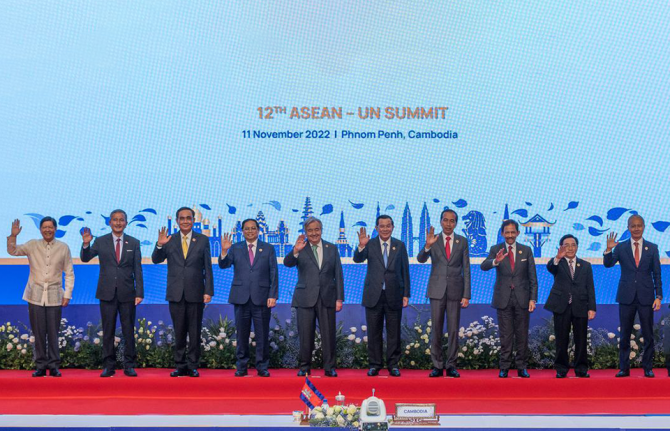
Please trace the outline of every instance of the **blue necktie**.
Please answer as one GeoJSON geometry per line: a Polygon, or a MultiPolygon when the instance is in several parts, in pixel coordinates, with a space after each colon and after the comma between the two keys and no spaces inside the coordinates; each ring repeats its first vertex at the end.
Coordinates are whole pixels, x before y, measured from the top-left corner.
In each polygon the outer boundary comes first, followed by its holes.
{"type": "MultiPolygon", "coordinates": [[[[388,245],[385,241],[383,244],[384,248],[383,253],[383,259],[385,267],[385,269],[388,265],[388,245]]],[[[384,291],[385,289],[385,283],[384,281],[382,288],[384,291]]]]}

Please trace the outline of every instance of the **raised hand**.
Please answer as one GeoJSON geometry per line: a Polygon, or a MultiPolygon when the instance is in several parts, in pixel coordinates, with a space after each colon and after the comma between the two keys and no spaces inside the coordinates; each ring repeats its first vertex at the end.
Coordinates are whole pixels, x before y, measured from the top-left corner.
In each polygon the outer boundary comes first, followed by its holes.
{"type": "Polygon", "coordinates": [[[610,251],[620,243],[616,241],[617,237],[617,233],[611,232],[607,237],[607,245],[606,252],[610,251]]]}
{"type": "Polygon", "coordinates": [[[434,234],[435,229],[432,226],[427,230],[426,235],[426,240],[425,249],[430,249],[437,241],[439,237],[438,236],[434,234]]]}
{"type": "Polygon", "coordinates": [[[11,236],[14,237],[18,236],[22,230],[22,228],[20,225],[20,221],[17,219],[16,218],[12,224],[11,231],[11,236]]]}
{"type": "Polygon", "coordinates": [[[564,244],[563,246],[560,246],[556,256],[557,261],[558,260],[560,260],[565,257],[567,248],[564,244]]]}
{"type": "Polygon", "coordinates": [[[495,262],[498,263],[502,262],[504,259],[508,254],[504,248],[500,250],[499,251],[495,258],[495,262]]]}
{"type": "Polygon", "coordinates": [[[227,253],[227,252],[232,246],[232,235],[228,233],[224,233],[222,238],[221,239],[221,243],[222,251],[227,253]]]}
{"type": "Polygon", "coordinates": [[[359,245],[361,248],[365,248],[370,239],[371,238],[367,235],[365,227],[361,227],[359,233],[358,232],[359,241],[359,245]]]}
{"type": "Polygon", "coordinates": [[[306,238],[304,234],[300,234],[302,235],[299,235],[295,244],[293,248],[294,253],[298,253],[305,248],[306,244],[306,238]]]}
{"type": "Polygon", "coordinates": [[[168,235],[167,229],[168,228],[164,227],[159,230],[159,235],[157,243],[157,245],[162,247],[164,245],[168,243],[171,238],[171,235],[168,235]]]}
{"type": "Polygon", "coordinates": [[[91,232],[89,228],[85,227],[82,231],[81,234],[84,246],[87,247],[91,242],[93,238],[91,232]]]}

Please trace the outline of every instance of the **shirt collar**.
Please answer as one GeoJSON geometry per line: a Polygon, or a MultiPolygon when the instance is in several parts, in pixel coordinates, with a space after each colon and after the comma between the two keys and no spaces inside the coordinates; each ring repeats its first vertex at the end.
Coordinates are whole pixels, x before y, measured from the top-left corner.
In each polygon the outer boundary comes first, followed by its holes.
{"type": "Polygon", "coordinates": [[[116,236],[116,235],[112,233],[114,243],[116,244],[117,239],[121,239],[122,244],[123,242],[124,236],[122,233],[120,236],[116,236]]]}
{"type": "Polygon", "coordinates": [[[258,240],[257,238],[255,241],[251,242],[251,243],[246,240],[245,240],[247,248],[248,249],[250,244],[254,245],[253,246],[253,250],[257,250],[258,240]]]}
{"type": "Polygon", "coordinates": [[[631,246],[634,247],[635,242],[636,242],[641,246],[642,246],[644,242],[644,238],[643,237],[638,240],[637,241],[633,240],[631,237],[631,246]]]}
{"type": "Polygon", "coordinates": [[[445,243],[446,241],[447,236],[449,236],[452,240],[450,241],[452,241],[455,235],[455,233],[453,233],[449,235],[448,235],[444,232],[442,232],[442,237],[445,243]]]}
{"type": "Polygon", "coordinates": [[[182,237],[182,241],[184,237],[185,239],[186,237],[187,241],[190,241],[192,237],[193,231],[191,230],[188,234],[184,235],[183,232],[180,231],[180,236],[182,237]]]}

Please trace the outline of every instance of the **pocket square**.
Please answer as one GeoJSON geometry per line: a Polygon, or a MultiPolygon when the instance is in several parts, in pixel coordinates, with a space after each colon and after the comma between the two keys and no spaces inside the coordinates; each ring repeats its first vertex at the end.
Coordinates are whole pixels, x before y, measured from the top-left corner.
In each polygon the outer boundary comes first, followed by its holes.
{"type": "Polygon", "coordinates": [[[521,259],[521,262],[527,261],[529,259],[521,259]]]}
{"type": "Polygon", "coordinates": [[[131,252],[134,250],[130,249],[132,250],[126,250],[126,252],[131,252]]]}

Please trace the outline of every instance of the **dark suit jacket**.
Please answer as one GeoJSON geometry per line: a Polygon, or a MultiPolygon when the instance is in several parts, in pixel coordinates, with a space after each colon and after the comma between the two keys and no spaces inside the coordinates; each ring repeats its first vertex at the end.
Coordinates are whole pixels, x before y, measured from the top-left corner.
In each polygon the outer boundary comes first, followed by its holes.
{"type": "Polygon", "coordinates": [[[292,307],[315,307],[319,295],[325,307],[334,309],[337,300],[344,301],[343,274],[338,248],[333,244],[322,240],[323,248],[322,265],[320,269],[313,253],[309,242],[296,258],[292,252],[285,256],[283,264],[287,267],[298,267],[298,279],[292,299],[292,307]]]}
{"type": "Polygon", "coordinates": [[[554,277],[554,282],[544,308],[552,312],[560,314],[564,313],[571,304],[573,316],[580,317],[588,317],[588,311],[596,311],[596,302],[592,267],[590,263],[582,259],[576,258],[574,279],[570,276],[570,271],[567,259],[562,259],[555,266],[553,257],[547,264],[547,269],[554,277]],[[570,296],[572,296],[572,304],[569,303],[570,296]]]}
{"type": "Polygon", "coordinates": [[[497,267],[493,265],[497,253],[502,249],[507,249],[508,245],[504,242],[491,247],[488,257],[481,264],[481,270],[487,271],[496,268],[496,281],[494,286],[494,290],[492,306],[497,309],[501,309],[507,307],[512,290],[509,286],[514,286],[514,291],[519,305],[523,307],[528,307],[530,300],[537,301],[538,293],[538,286],[535,263],[533,253],[531,248],[516,242],[515,268],[512,272],[510,261],[508,257],[503,260],[497,267]]]}
{"type": "Polygon", "coordinates": [[[446,259],[445,242],[441,232],[437,241],[427,253],[423,247],[417,256],[417,261],[424,264],[430,255],[431,261],[431,272],[428,284],[427,297],[433,299],[441,299],[447,292],[447,300],[460,301],[464,298],[471,299],[471,280],[470,269],[469,246],[466,238],[456,234],[452,234],[450,260],[446,259]]]}
{"type": "Polygon", "coordinates": [[[603,265],[608,268],[613,266],[618,262],[621,268],[621,274],[616,299],[618,303],[628,305],[633,303],[636,296],[641,305],[651,305],[657,296],[662,296],[662,288],[661,271],[659,251],[657,245],[644,240],[641,246],[639,267],[636,267],[630,239],[619,244],[611,252],[603,255],[603,265]]]}
{"type": "Polygon", "coordinates": [[[156,246],[152,254],[152,260],[155,265],[167,260],[168,270],[167,281],[166,300],[172,302],[179,302],[184,297],[187,302],[203,302],[204,293],[213,297],[214,293],[211,258],[209,240],[208,236],[193,232],[186,259],[184,259],[181,243],[181,232],[176,232],[172,237],[161,249],[156,246]]]}
{"type": "Polygon", "coordinates": [[[136,297],[144,298],[143,285],[143,275],[141,263],[141,253],[139,241],[131,236],[124,234],[121,246],[121,256],[118,264],[116,260],[116,246],[112,233],[96,238],[88,248],[81,248],[80,257],[83,262],[88,262],[98,255],[100,264],[100,271],[96,294],[97,299],[108,301],[113,300],[116,293],[118,301],[123,302],[134,301],[136,297]]]}
{"type": "Polygon", "coordinates": [[[369,241],[366,247],[360,252],[356,246],[353,258],[354,262],[361,263],[367,260],[367,271],[364,286],[362,305],[369,308],[375,307],[379,301],[384,283],[387,301],[391,309],[402,309],[403,297],[410,297],[409,259],[405,244],[396,238],[390,238],[390,247],[388,251],[388,264],[385,268],[380,237],[375,237],[369,241]]]}
{"type": "Polygon", "coordinates": [[[232,245],[224,259],[219,256],[218,264],[220,268],[224,269],[234,266],[234,275],[229,297],[229,303],[241,305],[245,304],[251,299],[254,304],[258,306],[267,305],[268,298],[278,299],[278,283],[276,254],[273,246],[265,242],[258,240],[253,265],[251,265],[246,240],[232,245]]]}

